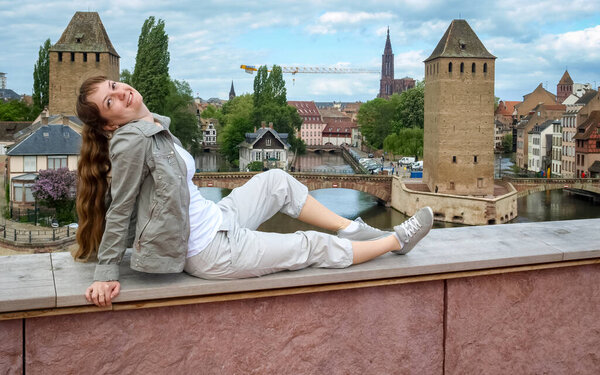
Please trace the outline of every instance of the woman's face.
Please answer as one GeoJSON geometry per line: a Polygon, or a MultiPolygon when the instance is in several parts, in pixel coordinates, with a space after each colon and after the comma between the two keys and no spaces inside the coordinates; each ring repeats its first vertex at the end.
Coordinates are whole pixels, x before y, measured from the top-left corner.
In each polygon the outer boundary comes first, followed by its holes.
{"type": "Polygon", "coordinates": [[[132,121],[141,119],[146,116],[149,112],[143,102],[143,99],[139,92],[132,87],[124,83],[108,80],[96,85],[96,91],[89,96],[88,100],[94,103],[98,106],[101,116],[109,122],[104,126],[104,130],[109,131],[114,131],[119,127],[132,121]]]}

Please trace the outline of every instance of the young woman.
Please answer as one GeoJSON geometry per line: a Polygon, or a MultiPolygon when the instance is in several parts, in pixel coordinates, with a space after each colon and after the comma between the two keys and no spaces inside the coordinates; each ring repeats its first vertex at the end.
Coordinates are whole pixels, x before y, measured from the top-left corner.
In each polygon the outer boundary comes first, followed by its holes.
{"type": "Polygon", "coordinates": [[[77,238],[79,249],[74,255],[77,261],[97,260],[94,281],[85,294],[87,300],[101,306],[109,305],[119,293],[119,265],[127,247],[132,247],[131,268],[138,271],[156,273],[186,272],[196,277],[218,279],[245,278],[286,270],[293,270],[309,267],[342,268],[369,260],[390,251],[405,254],[430,230],[433,220],[432,210],[426,207],[391,232],[385,232],[371,227],[359,219],[352,222],[330,211],[309,195],[305,186],[280,169],[257,174],[218,203],[204,199],[192,182],[195,166],[192,156],[183,149],[179,140],[169,132],[170,119],[150,113],[140,94],[129,85],[94,76],[82,84],[77,104],[77,114],[84,124],[78,174],[77,210],[79,218],[77,238]],[[281,212],[305,222],[338,233],[333,235],[312,231],[300,231],[289,234],[268,233],[256,231],[259,225],[277,213],[281,212]]]}

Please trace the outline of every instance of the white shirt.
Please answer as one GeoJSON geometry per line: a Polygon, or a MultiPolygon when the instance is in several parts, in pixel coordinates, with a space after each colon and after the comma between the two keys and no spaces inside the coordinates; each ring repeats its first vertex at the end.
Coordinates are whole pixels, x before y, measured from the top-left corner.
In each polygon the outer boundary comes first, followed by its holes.
{"type": "Polygon", "coordinates": [[[202,197],[197,186],[191,181],[195,172],[195,163],[191,154],[175,143],[175,148],[178,153],[185,162],[187,171],[187,182],[190,195],[189,213],[190,231],[187,258],[191,257],[201,252],[214,238],[223,220],[221,211],[215,203],[202,197]]]}

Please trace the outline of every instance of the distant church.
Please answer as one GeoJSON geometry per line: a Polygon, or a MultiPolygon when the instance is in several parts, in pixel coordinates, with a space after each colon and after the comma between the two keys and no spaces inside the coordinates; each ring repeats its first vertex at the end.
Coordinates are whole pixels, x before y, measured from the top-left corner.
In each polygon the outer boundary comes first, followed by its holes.
{"type": "Polygon", "coordinates": [[[84,80],[94,75],[105,75],[108,79],[118,81],[120,73],[119,64],[120,57],[113,46],[97,12],[76,12],[60,38],[49,50],[49,114],[59,114],[70,115],[75,114],[75,104],[79,87],[84,80]]]}
{"type": "Polygon", "coordinates": [[[401,94],[402,92],[415,87],[415,80],[411,78],[407,77],[400,79],[394,79],[394,55],[392,49],[389,32],[389,27],[387,33],[387,37],[383,55],[382,56],[382,62],[380,86],[380,91],[377,97],[388,98],[395,93],[401,94]]]}

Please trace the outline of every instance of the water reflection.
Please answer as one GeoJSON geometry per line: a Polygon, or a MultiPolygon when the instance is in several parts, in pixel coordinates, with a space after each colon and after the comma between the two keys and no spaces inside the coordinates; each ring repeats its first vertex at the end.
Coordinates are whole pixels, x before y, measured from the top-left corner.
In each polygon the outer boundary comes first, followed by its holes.
{"type": "Polygon", "coordinates": [[[226,161],[219,152],[212,150],[209,152],[203,152],[195,157],[195,161],[196,169],[202,172],[215,172],[221,170],[225,170],[222,168],[226,168],[226,161]]]}
{"type": "MultiPolygon", "coordinates": [[[[518,199],[518,206],[519,216],[511,222],[530,222],[566,220],[589,218],[600,218],[600,204],[593,204],[589,201],[562,191],[560,190],[535,193],[518,199]]],[[[320,189],[309,193],[324,205],[339,215],[350,219],[354,219],[359,216],[371,225],[388,231],[408,218],[394,209],[378,205],[377,198],[369,194],[349,189],[320,189]]],[[[299,230],[321,230],[315,227],[306,224],[282,214],[278,214],[262,225],[259,230],[272,232],[287,233],[299,230]]],[[[221,198],[229,194],[230,190],[218,188],[200,188],[201,194],[208,199],[218,202],[221,198]]],[[[460,226],[452,223],[435,222],[434,227],[438,228],[460,226]]]]}

